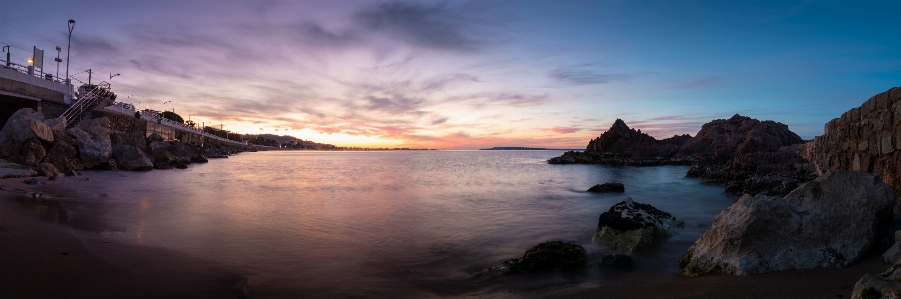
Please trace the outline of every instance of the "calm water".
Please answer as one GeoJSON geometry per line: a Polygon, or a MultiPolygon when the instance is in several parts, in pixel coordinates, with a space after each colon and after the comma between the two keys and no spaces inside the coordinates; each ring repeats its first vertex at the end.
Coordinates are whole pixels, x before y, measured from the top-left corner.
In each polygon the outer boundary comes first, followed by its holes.
{"type": "MultiPolygon", "coordinates": [[[[735,200],[723,194],[722,187],[705,185],[694,179],[683,178],[688,167],[613,167],[594,165],[549,165],[544,161],[563,152],[557,151],[400,151],[396,152],[268,152],[248,153],[180,170],[141,172],[86,172],[96,188],[81,188],[81,194],[60,201],[68,212],[68,225],[134,243],[164,247],[218,262],[247,275],[254,297],[431,297],[458,296],[621,279],[623,275],[591,265],[583,273],[531,275],[497,278],[474,277],[477,273],[519,255],[532,246],[544,241],[561,240],[585,245],[593,260],[610,249],[590,242],[599,214],[628,195],[640,202],[652,204],[686,222],[685,228],[658,246],[635,256],[637,267],[627,276],[655,275],[678,276],[677,261],[710,224],[714,216],[735,200]],[[626,194],[595,194],[583,192],[591,185],[609,181],[624,182],[626,194]]],[[[70,179],[66,184],[81,184],[70,179]]]]}

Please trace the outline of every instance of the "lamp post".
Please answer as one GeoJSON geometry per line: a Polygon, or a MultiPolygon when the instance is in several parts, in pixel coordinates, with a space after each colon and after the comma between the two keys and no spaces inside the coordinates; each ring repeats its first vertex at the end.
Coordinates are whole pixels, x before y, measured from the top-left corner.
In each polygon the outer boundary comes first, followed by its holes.
{"type": "Polygon", "coordinates": [[[109,80],[111,81],[112,78],[122,75],[120,74],[111,74],[110,72],[109,80]]]}
{"type": "Polygon", "coordinates": [[[68,22],[68,28],[69,32],[68,39],[67,54],[67,58],[66,62],[67,62],[66,74],[67,86],[69,83],[69,63],[70,59],[71,39],[71,35],[74,29],[75,21],[74,19],[70,19],[68,22]]]}
{"type": "Polygon", "coordinates": [[[59,63],[63,61],[60,58],[61,51],[61,47],[57,46],[56,45],[56,49],[58,53],[57,59],[56,57],[54,61],[58,62],[57,63],[56,77],[57,79],[58,81],[59,73],[59,63]]]}

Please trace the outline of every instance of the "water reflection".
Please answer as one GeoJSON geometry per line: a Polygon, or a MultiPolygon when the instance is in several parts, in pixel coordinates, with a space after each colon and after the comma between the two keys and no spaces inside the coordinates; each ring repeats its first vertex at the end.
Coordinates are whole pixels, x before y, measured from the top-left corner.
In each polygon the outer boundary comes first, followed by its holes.
{"type": "Polygon", "coordinates": [[[474,274],[518,255],[535,244],[556,239],[584,245],[593,259],[610,250],[590,242],[599,214],[627,196],[669,212],[686,222],[686,228],[654,249],[636,255],[636,274],[665,271],[668,275],[678,275],[677,260],[710,223],[715,215],[732,202],[720,189],[683,176],[688,167],[610,167],[594,165],[548,165],[543,161],[561,153],[554,151],[435,151],[431,152],[278,152],[250,153],[181,170],[142,172],[85,172],[91,181],[64,181],[76,192],[61,204],[70,211],[64,221],[77,228],[123,237],[138,243],[169,248],[217,261],[247,273],[260,297],[299,295],[421,297],[472,293],[496,289],[538,287],[575,282],[616,278],[594,266],[579,274],[524,275],[490,280],[473,279],[474,274]],[[597,194],[584,192],[589,186],[609,181],[624,182],[626,194],[597,194]]]}

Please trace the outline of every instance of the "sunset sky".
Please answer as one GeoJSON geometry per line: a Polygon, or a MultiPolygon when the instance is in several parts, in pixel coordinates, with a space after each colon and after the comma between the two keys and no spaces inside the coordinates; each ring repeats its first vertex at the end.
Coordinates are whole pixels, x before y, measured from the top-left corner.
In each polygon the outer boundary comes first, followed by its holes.
{"type": "Polygon", "coordinates": [[[55,46],[62,46],[65,60],[68,18],[77,21],[72,37],[70,75],[87,82],[87,69],[94,69],[93,81],[109,80],[109,73],[121,73],[111,81],[120,101],[159,110],[175,110],[180,116],[240,133],[271,133],[342,146],[472,149],[496,146],[582,148],[620,117],[629,125],[658,138],[687,133],[694,135],[705,122],[738,114],[782,122],[806,140],[823,133],[823,124],[879,92],[901,85],[901,1],[358,1],[3,1],[0,5],[0,44],[11,44],[14,61],[27,59],[33,46],[45,50],[45,71],[56,73],[55,46]]]}

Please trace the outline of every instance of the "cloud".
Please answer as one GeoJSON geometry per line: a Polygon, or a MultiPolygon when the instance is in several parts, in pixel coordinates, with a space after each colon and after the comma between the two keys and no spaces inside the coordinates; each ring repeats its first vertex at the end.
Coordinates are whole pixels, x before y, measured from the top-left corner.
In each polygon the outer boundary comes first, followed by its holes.
{"type": "Polygon", "coordinates": [[[703,77],[697,77],[685,82],[671,86],[667,89],[682,90],[686,89],[705,88],[712,87],[724,83],[724,78],[719,76],[705,76],[703,77]]]}
{"type": "Polygon", "coordinates": [[[569,127],[556,127],[551,129],[551,131],[560,134],[568,134],[576,132],[583,130],[579,128],[569,127]]]}
{"type": "Polygon", "coordinates": [[[488,47],[501,43],[504,38],[500,27],[506,23],[506,19],[498,15],[492,15],[493,7],[484,3],[470,2],[461,5],[453,6],[445,2],[429,5],[418,2],[393,1],[362,9],[355,13],[352,17],[356,26],[365,31],[390,37],[420,47],[439,50],[473,52],[481,51],[488,47]]]}
{"type": "Polygon", "coordinates": [[[573,86],[597,84],[604,84],[616,81],[624,81],[632,79],[635,76],[625,73],[605,73],[574,67],[563,67],[551,71],[546,75],[550,78],[558,82],[573,86]]]}

